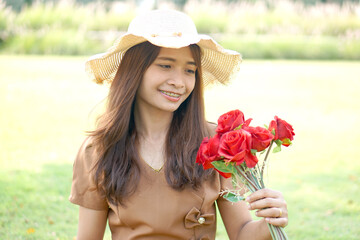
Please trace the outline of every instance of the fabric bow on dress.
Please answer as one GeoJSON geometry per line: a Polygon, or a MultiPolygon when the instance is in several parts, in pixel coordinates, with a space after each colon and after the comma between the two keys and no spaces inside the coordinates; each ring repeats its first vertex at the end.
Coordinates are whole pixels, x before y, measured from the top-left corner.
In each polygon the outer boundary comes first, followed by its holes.
{"type": "Polygon", "coordinates": [[[197,208],[193,207],[188,213],[185,218],[185,228],[189,229],[192,228],[197,227],[195,226],[208,225],[213,224],[215,221],[215,214],[202,214],[197,208]]]}

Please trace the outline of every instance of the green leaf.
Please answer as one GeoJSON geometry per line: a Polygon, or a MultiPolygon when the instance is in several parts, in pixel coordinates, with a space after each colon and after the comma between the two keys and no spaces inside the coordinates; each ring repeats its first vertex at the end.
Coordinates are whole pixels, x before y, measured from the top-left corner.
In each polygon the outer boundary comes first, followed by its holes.
{"type": "Polygon", "coordinates": [[[275,137],[275,129],[272,129],[271,132],[275,137]]]}
{"type": "Polygon", "coordinates": [[[283,142],[281,140],[277,139],[276,141],[275,139],[275,143],[278,145],[276,146],[281,146],[283,142]]]}
{"type": "Polygon", "coordinates": [[[223,197],[227,200],[234,203],[241,201],[242,201],[246,198],[240,195],[235,194],[235,193],[230,192],[226,194],[223,197]]]}
{"type": "Polygon", "coordinates": [[[223,161],[214,161],[210,163],[218,170],[225,173],[229,173],[236,174],[236,168],[231,164],[233,163],[226,163],[223,161]]]}
{"type": "Polygon", "coordinates": [[[265,124],[264,125],[264,126],[267,130],[269,127],[269,126],[265,124]]]}
{"type": "Polygon", "coordinates": [[[276,153],[281,151],[281,144],[280,146],[278,145],[273,149],[273,153],[276,153]]]}
{"type": "Polygon", "coordinates": [[[235,130],[233,131],[241,129],[243,124],[241,124],[237,127],[233,129],[235,130]]]}
{"type": "Polygon", "coordinates": [[[256,155],[257,151],[256,149],[251,149],[251,153],[254,155],[256,155]]]}

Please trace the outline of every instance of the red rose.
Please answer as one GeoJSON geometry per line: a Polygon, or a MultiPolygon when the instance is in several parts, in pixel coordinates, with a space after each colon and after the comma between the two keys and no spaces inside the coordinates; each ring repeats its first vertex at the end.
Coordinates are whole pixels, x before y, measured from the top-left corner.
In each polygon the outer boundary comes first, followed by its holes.
{"type": "MultiPolygon", "coordinates": [[[[202,164],[204,169],[209,169],[214,167],[211,163],[214,161],[220,160],[221,158],[218,152],[220,137],[217,133],[213,138],[208,139],[207,137],[203,139],[203,140],[200,146],[197,154],[196,161],[198,164],[202,164]]],[[[226,173],[219,171],[216,169],[214,170],[218,171],[220,175],[226,178],[227,178],[231,177],[231,173],[226,173]]]]}
{"type": "Polygon", "coordinates": [[[283,120],[275,116],[275,120],[273,120],[270,122],[269,129],[270,131],[274,130],[275,132],[274,140],[280,140],[283,142],[282,145],[286,146],[286,147],[290,145],[294,135],[293,128],[290,124],[283,120]]]}
{"type": "Polygon", "coordinates": [[[238,165],[245,161],[247,167],[251,168],[256,165],[258,160],[256,156],[251,153],[251,134],[243,129],[232,131],[226,133],[221,136],[219,148],[219,154],[224,157],[230,162],[234,162],[238,165]]]}
{"type": "Polygon", "coordinates": [[[260,152],[267,148],[270,144],[274,137],[269,130],[266,129],[262,127],[253,127],[247,126],[243,128],[243,129],[247,131],[251,134],[252,140],[251,149],[255,149],[260,152]]]}
{"type": "Polygon", "coordinates": [[[220,116],[218,120],[218,125],[216,129],[216,132],[220,134],[223,134],[229,131],[233,130],[237,127],[241,125],[241,124],[248,125],[250,124],[251,119],[248,119],[245,123],[244,114],[239,110],[234,110],[220,116]]]}
{"type": "Polygon", "coordinates": [[[214,168],[211,162],[214,161],[221,159],[218,153],[219,143],[220,138],[217,134],[212,138],[208,139],[207,137],[203,139],[203,140],[199,148],[196,159],[196,162],[203,165],[204,169],[214,168]]]}

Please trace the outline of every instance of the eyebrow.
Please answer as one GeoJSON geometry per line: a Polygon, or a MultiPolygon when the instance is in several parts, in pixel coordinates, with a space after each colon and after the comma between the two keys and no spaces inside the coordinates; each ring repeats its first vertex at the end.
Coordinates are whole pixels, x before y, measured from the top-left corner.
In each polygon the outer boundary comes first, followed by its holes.
{"type": "MultiPolygon", "coordinates": [[[[158,59],[163,60],[171,61],[172,62],[176,62],[176,59],[169,57],[158,57],[158,59]]],[[[196,66],[196,63],[192,61],[188,61],[187,64],[196,66]]]]}

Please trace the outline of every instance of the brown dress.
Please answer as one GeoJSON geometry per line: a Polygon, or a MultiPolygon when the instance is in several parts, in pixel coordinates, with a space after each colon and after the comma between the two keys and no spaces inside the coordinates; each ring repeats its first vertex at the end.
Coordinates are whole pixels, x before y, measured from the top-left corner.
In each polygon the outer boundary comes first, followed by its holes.
{"type": "Polygon", "coordinates": [[[141,166],[142,172],[137,190],[126,202],[126,207],[112,205],[97,192],[92,177],[91,171],[93,164],[94,154],[88,140],[86,140],[80,149],[73,166],[73,179],[71,193],[69,200],[73,203],[88,208],[96,210],[108,210],[108,222],[112,235],[112,239],[120,240],[147,239],[161,240],[162,239],[191,239],[195,240],[215,239],[216,231],[216,216],[215,201],[227,201],[219,196],[219,192],[225,188],[225,182],[228,188],[230,182],[225,180],[217,174],[210,180],[203,183],[202,188],[196,191],[191,188],[187,188],[182,191],[176,191],[169,186],[166,181],[163,170],[157,171],[153,169],[142,160],[141,166]]]}

